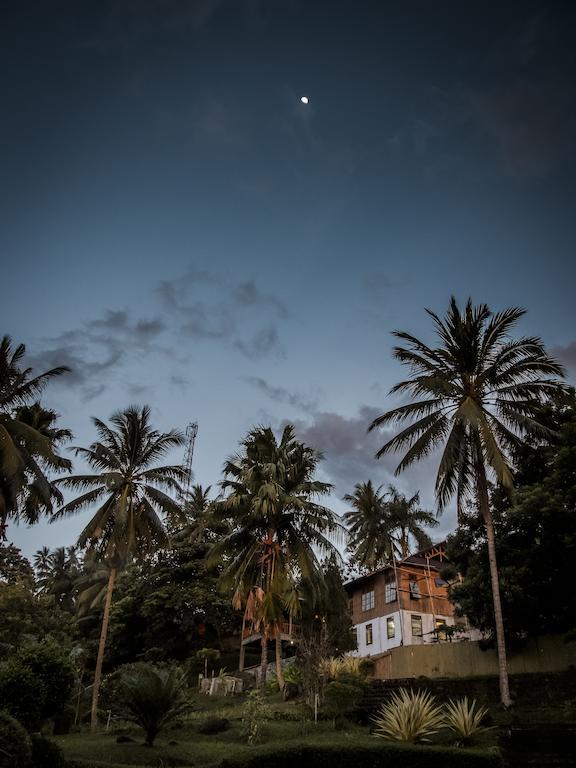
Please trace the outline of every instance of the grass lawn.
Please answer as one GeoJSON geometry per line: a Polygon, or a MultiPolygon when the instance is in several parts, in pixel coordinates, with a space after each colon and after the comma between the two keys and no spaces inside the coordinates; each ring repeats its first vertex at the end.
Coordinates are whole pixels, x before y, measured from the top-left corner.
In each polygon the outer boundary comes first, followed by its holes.
{"type": "MultiPolygon", "coordinates": [[[[143,732],[136,728],[115,726],[107,733],[95,735],[80,733],[54,737],[63,750],[67,759],[106,765],[127,765],[143,767],[194,766],[217,766],[225,757],[254,749],[244,743],[241,736],[241,709],[238,700],[228,699],[202,699],[203,708],[192,713],[182,726],[165,730],[159,735],[153,748],[145,746],[143,732]],[[228,730],[212,735],[198,734],[198,726],[209,717],[225,717],[232,722],[228,730]],[[134,739],[134,743],[116,743],[119,734],[134,739]]],[[[263,735],[266,743],[286,744],[295,740],[300,744],[308,741],[333,743],[335,738],[349,740],[355,735],[364,735],[369,738],[367,729],[352,725],[347,731],[336,733],[330,721],[320,721],[317,725],[310,721],[297,721],[298,704],[271,702],[274,717],[265,723],[263,735]]]]}

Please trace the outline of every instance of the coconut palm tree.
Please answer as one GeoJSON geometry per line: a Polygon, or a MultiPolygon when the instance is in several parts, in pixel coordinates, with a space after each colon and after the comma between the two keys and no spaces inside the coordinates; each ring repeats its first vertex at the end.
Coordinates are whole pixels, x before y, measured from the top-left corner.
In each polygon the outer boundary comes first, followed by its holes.
{"type": "Polygon", "coordinates": [[[344,522],[348,526],[350,538],[348,548],[354,562],[367,571],[372,571],[391,561],[393,553],[392,534],[390,516],[386,508],[385,496],[382,492],[382,486],[375,488],[370,480],[355,485],[353,493],[344,495],[343,500],[352,506],[352,509],[344,514],[344,522]]]}
{"type": "Polygon", "coordinates": [[[389,515],[395,551],[399,559],[405,559],[410,553],[413,540],[420,551],[428,547],[432,544],[430,537],[424,528],[433,528],[439,525],[437,518],[430,512],[420,508],[420,496],[419,492],[408,498],[392,485],[389,485],[386,509],[389,515]]]}
{"type": "Polygon", "coordinates": [[[53,597],[54,601],[62,608],[72,613],[75,606],[76,586],[80,573],[81,566],[75,547],[60,547],[51,552],[45,547],[35,553],[34,562],[37,575],[37,585],[39,593],[53,597]]]}
{"type": "Polygon", "coordinates": [[[184,436],[175,430],[165,433],[153,430],[150,424],[150,408],[132,406],[113,415],[109,426],[97,418],[92,419],[100,439],[87,448],[75,447],[76,456],[81,456],[96,473],[66,477],[59,480],[59,485],[83,493],[59,509],[52,519],[80,512],[88,507],[97,506],[96,512],[79,536],[77,544],[80,548],[87,547],[91,557],[108,563],[109,571],[93,690],[91,724],[93,732],[97,725],[97,707],[112,595],[117,572],[129,561],[142,558],[147,554],[167,544],[167,535],[159,512],[173,518],[181,514],[179,504],[164,491],[170,491],[177,495],[180,491],[179,483],[186,478],[186,472],[180,465],[156,466],[156,462],[171,449],[183,444],[184,436]]]}
{"type": "Polygon", "coordinates": [[[293,427],[289,425],[284,428],[279,442],[270,427],[258,427],[252,430],[242,442],[242,452],[229,459],[224,466],[225,478],[221,485],[227,497],[215,505],[215,516],[231,520],[232,531],[215,544],[210,559],[227,558],[222,577],[223,583],[234,586],[234,605],[245,607],[245,617],[257,625],[262,636],[261,685],[265,683],[268,637],[276,636],[277,681],[282,688],[280,623],[286,616],[293,617],[297,611],[298,601],[294,587],[300,577],[310,578],[321,571],[316,553],[332,554],[335,550],[332,537],[342,529],[332,512],[314,500],[330,493],[331,485],[313,479],[321,455],[296,440],[293,427]]]}
{"type": "Polygon", "coordinates": [[[369,430],[389,424],[410,423],[378,450],[377,458],[391,451],[406,451],[396,470],[397,474],[439,447],[443,448],[436,479],[436,495],[440,511],[455,494],[459,511],[466,496],[474,495],[486,529],[499,663],[501,700],[505,707],[511,704],[508,683],[505,642],[501,606],[494,532],[488,489],[489,479],[493,479],[510,492],[513,487],[512,457],[528,430],[544,439],[551,434],[537,419],[542,405],[564,390],[557,378],[563,375],[563,367],[548,355],[541,340],[535,337],[510,338],[510,332],[524,313],[523,309],[511,308],[493,314],[486,304],[474,306],[470,298],[462,311],[453,296],[444,320],[429,310],[439,341],[438,346],[429,346],[411,334],[398,331],[393,334],[405,344],[394,348],[395,358],[410,368],[410,377],[394,386],[390,393],[407,393],[415,400],[388,411],[372,421],[369,430]]]}
{"type": "Polygon", "coordinates": [[[59,471],[71,468],[71,462],[58,454],[56,450],[57,446],[70,437],[70,431],[55,429],[56,414],[32,403],[44,389],[50,380],[70,370],[63,366],[52,369],[37,376],[32,376],[32,369],[22,367],[22,361],[25,354],[25,345],[20,344],[14,350],[10,336],[4,336],[0,342],[0,538],[4,538],[8,518],[22,518],[29,522],[36,522],[40,514],[52,511],[53,501],[59,499],[58,492],[45,474],[51,470],[59,471]]]}

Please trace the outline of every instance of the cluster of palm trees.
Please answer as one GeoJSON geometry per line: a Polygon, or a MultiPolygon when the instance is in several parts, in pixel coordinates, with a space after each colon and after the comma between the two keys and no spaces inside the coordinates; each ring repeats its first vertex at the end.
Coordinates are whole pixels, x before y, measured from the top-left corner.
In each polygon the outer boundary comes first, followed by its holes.
{"type": "MultiPolygon", "coordinates": [[[[168,543],[164,519],[185,538],[203,536],[211,525],[221,525],[221,533],[210,555],[224,562],[223,582],[232,588],[235,603],[262,634],[262,665],[265,669],[268,639],[276,638],[278,660],[281,622],[299,614],[302,594],[298,583],[319,576],[319,556],[332,554],[345,529],[330,510],[320,503],[332,487],[314,478],[321,454],[296,440],[292,426],[286,427],[278,441],[270,428],[259,427],[249,432],[238,453],[225,463],[221,497],[211,503],[205,490],[195,489],[188,516],[176,500],[186,473],[179,465],[157,466],[158,462],[171,449],[184,443],[180,432],[159,433],[151,428],[149,408],[131,408],[113,415],[110,426],[94,418],[98,440],[87,448],[75,448],[93,472],[49,481],[46,471],[70,469],[70,462],[59,455],[58,447],[71,436],[55,427],[56,415],[32,402],[49,380],[67,370],[59,367],[32,379],[30,369],[20,370],[24,347],[13,350],[7,337],[0,346],[0,518],[5,526],[8,517],[24,516],[31,522],[44,512],[55,518],[96,507],[94,514],[77,541],[98,562],[107,564],[108,577],[93,696],[92,723],[95,728],[99,685],[112,593],[118,569],[168,543]],[[64,504],[61,488],[80,494],[64,504]]],[[[510,332],[524,312],[516,308],[493,314],[486,305],[468,302],[462,310],[453,298],[444,319],[430,312],[438,338],[438,346],[429,346],[406,332],[395,332],[403,345],[395,347],[394,356],[409,368],[409,376],[390,391],[409,395],[409,401],[379,416],[368,428],[407,423],[376,455],[404,451],[397,474],[435,450],[440,450],[436,489],[439,510],[455,495],[458,507],[472,498],[486,525],[500,667],[501,699],[507,707],[510,703],[493,527],[489,499],[489,481],[513,491],[513,457],[527,431],[546,439],[551,436],[538,420],[542,405],[566,393],[559,379],[564,372],[537,337],[511,339],[510,332]]],[[[432,513],[420,509],[418,493],[408,499],[391,486],[385,491],[366,482],[344,498],[352,507],[343,520],[350,527],[350,554],[360,567],[372,569],[388,560],[407,555],[412,536],[419,547],[429,542],[424,528],[437,523],[432,513]]]]}

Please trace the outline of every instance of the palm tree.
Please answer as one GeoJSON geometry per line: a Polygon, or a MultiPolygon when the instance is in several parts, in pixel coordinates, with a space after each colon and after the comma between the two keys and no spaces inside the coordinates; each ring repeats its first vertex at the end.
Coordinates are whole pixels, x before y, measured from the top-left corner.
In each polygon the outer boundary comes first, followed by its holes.
{"type": "Polygon", "coordinates": [[[74,612],[77,581],[80,575],[80,564],[75,547],[60,547],[51,552],[45,547],[36,552],[34,559],[37,576],[37,584],[39,593],[51,596],[59,606],[71,613],[74,612]]]}
{"type": "Polygon", "coordinates": [[[139,408],[132,406],[121,412],[116,412],[111,419],[112,428],[97,418],[92,419],[100,439],[87,448],[75,447],[75,454],[84,458],[96,474],[86,474],[63,478],[57,482],[65,488],[82,491],[81,495],[60,508],[52,519],[76,513],[94,505],[98,505],[95,513],[80,535],[77,544],[80,548],[88,547],[89,554],[96,560],[106,561],[110,565],[94,681],[92,702],[91,727],[94,732],[97,725],[97,708],[103,660],[114,584],[118,570],[132,559],[141,559],[147,554],[167,544],[167,535],[159,512],[174,518],[182,514],[178,503],[163,490],[172,491],[176,496],[180,490],[179,482],[186,478],[186,472],[180,465],[155,466],[156,462],[171,449],[183,444],[184,438],[180,432],[161,433],[151,428],[149,406],[139,408]]]}
{"type": "Polygon", "coordinates": [[[13,350],[10,336],[4,336],[0,342],[0,538],[4,538],[8,518],[23,518],[28,522],[36,522],[42,512],[51,512],[54,498],[58,499],[58,492],[46,476],[46,471],[70,469],[72,463],[55,452],[57,445],[70,437],[70,431],[55,429],[56,413],[43,409],[39,404],[31,405],[52,378],[59,376],[70,370],[63,366],[55,368],[33,377],[31,368],[22,368],[22,362],[25,352],[25,345],[20,344],[13,350]]]}
{"type": "Polygon", "coordinates": [[[414,540],[419,550],[429,547],[432,542],[424,527],[433,528],[439,525],[437,518],[430,512],[420,508],[420,497],[419,492],[408,498],[392,485],[388,486],[388,498],[386,505],[390,517],[390,521],[396,552],[400,559],[405,559],[411,552],[411,541],[414,540]]]}
{"type": "Polygon", "coordinates": [[[175,528],[171,533],[171,539],[174,545],[179,546],[212,543],[220,536],[229,531],[229,526],[223,521],[216,520],[213,511],[214,500],[210,498],[211,485],[204,488],[201,484],[193,485],[184,502],[183,519],[178,520],[175,528]]]}
{"type": "Polygon", "coordinates": [[[261,687],[265,682],[268,638],[275,635],[277,678],[282,688],[280,624],[285,616],[293,617],[298,611],[298,599],[295,586],[300,577],[311,578],[320,572],[316,551],[327,554],[336,551],[330,538],[341,529],[332,512],[314,500],[329,493],[332,486],[313,478],[321,455],[296,440],[293,427],[289,425],[284,428],[279,442],[270,427],[258,427],[252,430],[241,443],[243,451],[225,462],[223,488],[229,495],[215,506],[216,517],[231,518],[233,529],[213,547],[211,559],[228,557],[223,573],[223,584],[234,584],[234,606],[245,606],[245,618],[254,622],[261,634],[261,687]]]}
{"type": "Polygon", "coordinates": [[[385,497],[382,491],[382,486],[375,488],[370,481],[356,484],[353,493],[344,495],[343,500],[352,506],[352,510],[346,512],[343,519],[349,530],[350,538],[348,548],[352,555],[352,559],[362,568],[372,571],[391,561],[393,554],[392,532],[390,524],[390,516],[386,509],[385,497]]]}
{"type": "Polygon", "coordinates": [[[353,494],[347,494],[342,498],[353,507],[344,516],[344,521],[349,527],[350,538],[349,547],[353,560],[362,568],[371,571],[391,562],[396,558],[403,559],[409,556],[411,541],[415,541],[420,550],[430,545],[431,541],[423,526],[434,527],[438,525],[438,520],[429,512],[419,508],[419,493],[415,494],[409,499],[392,485],[388,486],[388,492],[382,493],[382,486],[375,488],[370,481],[356,484],[353,494]]]}
{"type": "Polygon", "coordinates": [[[493,524],[488,491],[489,477],[511,492],[513,487],[512,457],[528,430],[544,439],[551,434],[538,420],[540,407],[563,391],[563,385],[554,377],[563,376],[563,367],[548,355],[541,340],[535,337],[510,338],[509,332],[524,314],[523,309],[511,308],[493,314],[485,303],[474,307],[470,299],[462,312],[453,296],[444,320],[427,310],[433,320],[440,345],[435,347],[429,346],[411,334],[396,331],[394,335],[406,344],[394,348],[395,358],[410,368],[411,377],[393,386],[391,393],[409,393],[415,401],[385,412],[371,423],[369,430],[388,424],[410,422],[378,451],[377,458],[389,452],[407,449],[396,470],[397,474],[429,454],[437,447],[443,446],[436,481],[436,496],[440,511],[456,493],[458,510],[467,496],[474,495],[486,529],[499,663],[501,701],[507,708],[510,704],[505,645],[493,524]]]}

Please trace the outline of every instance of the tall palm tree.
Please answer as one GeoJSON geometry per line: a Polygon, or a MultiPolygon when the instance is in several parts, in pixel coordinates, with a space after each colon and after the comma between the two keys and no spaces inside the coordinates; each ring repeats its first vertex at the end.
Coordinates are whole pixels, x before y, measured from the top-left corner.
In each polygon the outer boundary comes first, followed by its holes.
{"type": "Polygon", "coordinates": [[[391,561],[393,554],[392,534],[390,516],[387,512],[385,504],[385,496],[382,492],[382,486],[375,488],[370,480],[355,485],[354,492],[343,497],[344,501],[351,505],[352,509],[344,514],[344,522],[348,526],[350,538],[348,548],[352,556],[353,561],[366,570],[373,571],[391,561]]]}
{"type": "Polygon", "coordinates": [[[321,455],[296,440],[293,427],[289,425],[284,428],[279,442],[270,427],[258,427],[250,431],[241,444],[243,451],[225,462],[222,489],[229,494],[215,508],[217,517],[230,518],[233,530],[218,542],[212,550],[212,559],[228,557],[223,573],[223,582],[234,585],[234,605],[245,605],[245,617],[257,624],[261,633],[261,686],[265,683],[268,638],[276,637],[277,680],[282,688],[280,623],[287,614],[291,618],[297,611],[298,601],[294,587],[300,577],[310,578],[320,572],[316,551],[327,554],[336,551],[331,539],[341,529],[332,511],[314,501],[330,492],[330,484],[313,479],[321,455]]]}
{"type": "Polygon", "coordinates": [[[489,479],[493,479],[510,492],[513,487],[512,457],[528,430],[544,439],[551,434],[537,419],[542,405],[564,390],[557,378],[563,375],[563,367],[548,355],[541,340],[535,337],[510,338],[509,332],[524,314],[523,309],[511,308],[493,314],[486,304],[474,306],[470,298],[462,311],[453,296],[444,320],[429,310],[439,341],[439,346],[429,346],[411,334],[396,331],[394,335],[406,344],[394,348],[395,357],[410,368],[411,377],[393,386],[391,393],[409,393],[415,401],[385,412],[371,423],[369,430],[388,424],[410,422],[378,451],[377,458],[389,452],[407,449],[396,470],[397,474],[429,454],[437,447],[443,446],[436,481],[436,495],[440,511],[455,494],[459,511],[465,498],[473,494],[486,529],[499,663],[501,701],[507,708],[511,703],[508,682],[506,655],[493,523],[488,490],[489,479]]]}
{"type": "Polygon", "coordinates": [[[416,543],[419,550],[429,547],[432,542],[425,528],[433,528],[439,525],[437,518],[430,512],[420,508],[420,496],[419,492],[408,498],[392,485],[388,486],[388,498],[386,505],[390,518],[390,524],[392,529],[396,552],[400,559],[405,559],[410,553],[412,540],[416,543]]]}
{"type": "Polygon", "coordinates": [[[28,522],[36,522],[40,513],[52,511],[52,503],[58,492],[46,476],[47,471],[71,469],[71,462],[57,454],[57,445],[70,437],[68,430],[58,430],[53,426],[57,415],[37,405],[31,405],[44,389],[51,379],[61,375],[70,370],[63,366],[52,369],[37,376],[32,376],[32,369],[21,367],[26,345],[20,344],[14,350],[10,336],[4,336],[0,342],[0,538],[4,538],[8,518],[23,518],[28,522]]]}
{"type": "Polygon", "coordinates": [[[216,500],[210,498],[211,485],[205,488],[198,483],[192,487],[184,501],[184,506],[182,512],[182,517],[171,532],[171,539],[174,545],[179,546],[213,543],[218,537],[230,531],[225,521],[217,520],[213,514],[213,506],[216,500]]]}
{"type": "Polygon", "coordinates": [[[96,418],[92,418],[100,439],[86,448],[76,447],[75,454],[83,458],[96,473],[62,478],[58,481],[63,487],[82,492],[80,496],[61,507],[52,519],[79,512],[96,504],[97,510],[80,535],[77,543],[80,548],[88,547],[88,552],[94,559],[107,561],[109,573],[95,673],[92,702],[91,727],[94,732],[97,725],[97,708],[102,668],[113,590],[118,569],[131,560],[141,558],[167,543],[167,537],[163,522],[158,513],[164,513],[170,518],[182,514],[178,504],[165,490],[178,494],[180,490],[180,482],[186,478],[186,471],[179,465],[156,466],[156,462],[171,449],[183,445],[184,437],[179,431],[161,433],[151,428],[149,406],[139,408],[132,406],[121,412],[116,412],[111,419],[111,427],[96,418]]]}

